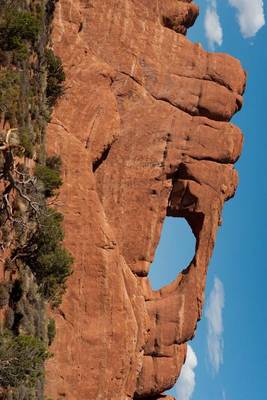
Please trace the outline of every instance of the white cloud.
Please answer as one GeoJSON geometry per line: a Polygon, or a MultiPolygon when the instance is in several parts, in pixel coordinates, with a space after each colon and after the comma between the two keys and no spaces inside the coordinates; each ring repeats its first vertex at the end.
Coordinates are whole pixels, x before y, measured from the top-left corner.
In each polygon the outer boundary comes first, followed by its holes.
{"type": "Polygon", "coordinates": [[[209,359],[214,373],[217,373],[223,361],[223,326],[222,311],[224,307],[224,290],[222,282],[216,277],[214,283],[212,290],[208,299],[207,306],[205,313],[206,319],[207,317],[208,329],[207,342],[209,359]]]}
{"type": "Polygon", "coordinates": [[[228,0],[230,5],[237,9],[237,17],[241,32],[244,38],[249,38],[255,36],[256,34],[265,24],[264,7],[263,0],[228,0]]]}
{"type": "Polygon", "coordinates": [[[190,345],[188,345],[187,348],[187,354],[186,361],[183,367],[179,378],[176,384],[176,392],[179,400],[190,400],[195,388],[195,374],[194,369],[196,368],[197,364],[197,358],[195,353],[190,345]]]}
{"type": "Polygon", "coordinates": [[[204,22],[205,34],[211,49],[214,50],[216,44],[217,45],[219,46],[222,45],[223,39],[223,30],[221,25],[219,16],[217,12],[217,5],[216,0],[208,0],[208,5],[205,16],[204,22]]]}

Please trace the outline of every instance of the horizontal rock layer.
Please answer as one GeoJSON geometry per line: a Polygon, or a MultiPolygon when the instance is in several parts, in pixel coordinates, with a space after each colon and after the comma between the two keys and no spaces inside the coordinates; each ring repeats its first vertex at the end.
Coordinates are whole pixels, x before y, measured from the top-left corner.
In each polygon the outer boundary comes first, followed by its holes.
{"type": "Polygon", "coordinates": [[[62,305],[56,314],[57,324],[57,336],[52,349],[54,356],[47,365],[47,395],[52,398],[121,400],[145,398],[156,399],[177,380],[186,355],[186,342],[194,336],[197,323],[201,316],[208,263],[212,253],[223,204],[235,194],[238,178],[233,165],[240,155],[242,144],[242,133],[228,121],[240,108],[245,84],[245,73],[237,60],[227,55],[207,53],[200,45],[191,43],[184,35],[197,16],[198,8],[190,1],[162,0],[59,0],[57,8],[53,37],[55,49],[63,61],[67,77],[66,94],[56,109],[48,133],[48,148],[50,153],[60,153],[63,160],[64,185],[56,205],[65,215],[66,245],[75,257],[74,272],[68,282],[68,289],[62,305]],[[147,276],[160,238],[163,221],[166,216],[186,218],[196,238],[196,253],[190,265],[169,285],[153,292],[147,276]]]}

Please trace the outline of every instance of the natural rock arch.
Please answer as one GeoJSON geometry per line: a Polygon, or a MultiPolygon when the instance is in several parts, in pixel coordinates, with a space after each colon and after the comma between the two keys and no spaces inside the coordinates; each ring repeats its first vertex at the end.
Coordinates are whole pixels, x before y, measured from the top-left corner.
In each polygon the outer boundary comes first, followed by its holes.
{"type": "Polygon", "coordinates": [[[194,257],[195,255],[196,240],[190,226],[187,222],[185,218],[180,218],[166,217],[163,224],[159,243],[157,247],[153,261],[150,268],[149,277],[153,290],[157,290],[173,281],[179,273],[186,269],[194,257]]]}

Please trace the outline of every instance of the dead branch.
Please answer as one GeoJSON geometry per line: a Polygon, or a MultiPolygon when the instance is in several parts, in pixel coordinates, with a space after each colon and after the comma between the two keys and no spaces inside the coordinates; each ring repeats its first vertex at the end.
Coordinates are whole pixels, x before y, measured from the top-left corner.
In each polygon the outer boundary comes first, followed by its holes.
{"type": "Polygon", "coordinates": [[[19,163],[15,164],[15,150],[21,150],[21,146],[19,141],[18,130],[17,128],[12,128],[7,131],[5,138],[2,142],[0,148],[2,152],[4,160],[2,171],[0,171],[0,177],[7,185],[2,196],[2,204],[0,204],[0,210],[5,212],[7,222],[8,219],[13,225],[19,223],[24,229],[28,229],[21,219],[20,223],[16,217],[12,205],[14,197],[10,198],[13,191],[14,192],[27,203],[29,208],[33,210],[37,223],[39,223],[39,217],[41,206],[37,201],[35,201],[29,193],[30,187],[36,191],[37,178],[25,172],[19,171],[18,167],[19,163]]]}

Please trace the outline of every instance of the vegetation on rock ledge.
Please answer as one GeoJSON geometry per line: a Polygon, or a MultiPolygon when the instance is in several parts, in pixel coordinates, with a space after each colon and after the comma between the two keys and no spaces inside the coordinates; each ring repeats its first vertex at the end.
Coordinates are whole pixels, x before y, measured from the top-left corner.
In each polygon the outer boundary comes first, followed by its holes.
{"type": "Polygon", "coordinates": [[[43,362],[50,356],[43,341],[35,337],[22,335],[14,336],[10,332],[6,332],[0,336],[0,386],[4,388],[13,387],[17,387],[22,384],[29,387],[34,386],[38,378],[40,378],[43,374],[43,362]]]}
{"type": "Polygon", "coordinates": [[[63,245],[63,215],[47,206],[47,199],[55,195],[62,184],[61,173],[61,159],[56,155],[47,158],[45,150],[45,131],[53,107],[64,92],[65,75],[61,61],[52,51],[50,41],[51,24],[56,0],[30,0],[26,2],[18,0],[0,0],[0,175],[2,191],[0,195],[0,250],[5,250],[9,255],[5,261],[5,281],[0,283],[0,307],[5,315],[4,321],[0,321],[0,398],[11,400],[43,400],[44,372],[44,362],[49,356],[48,347],[52,342],[56,333],[55,321],[46,317],[47,303],[54,307],[60,304],[67,277],[71,274],[72,257],[63,245]]]}
{"type": "Polygon", "coordinates": [[[47,78],[47,85],[46,94],[48,101],[49,106],[53,107],[57,103],[58,98],[62,97],[65,91],[64,86],[65,74],[62,63],[59,57],[56,56],[50,48],[45,53],[46,58],[48,75],[47,78]]]}
{"type": "Polygon", "coordinates": [[[36,278],[41,292],[44,298],[50,301],[53,306],[59,305],[61,301],[61,297],[64,292],[66,280],[71,273],[70,267],[73,261],[73,260],[67,250],[63,247],[62,242],[64,235],[62,227],[63,218],[61,214],[52,209],[46,209],[46,211],[40,218],[39,224],[38,228],[29,244],[29,252],[23,259],[33,272],[36,278]]]}
{"type": "Polygon", "coordinates": [[[43,184],[43,186],[45,197],[50,197],[54,195],[56,189],[59,189],[62,184],[62,180],[60,176],[61,162],[60,158],[56,156],[53,156],[46,159],[45,165],[37,164],[35,170],[35,175],[39,181],[43,184]]]}

